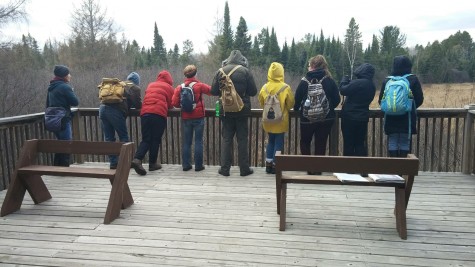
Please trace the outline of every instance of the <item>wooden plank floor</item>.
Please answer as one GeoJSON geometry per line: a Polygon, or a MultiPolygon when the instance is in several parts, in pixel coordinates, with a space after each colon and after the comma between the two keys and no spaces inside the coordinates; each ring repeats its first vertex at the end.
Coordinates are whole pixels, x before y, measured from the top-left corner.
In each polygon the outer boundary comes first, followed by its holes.
{"type": "MultiPolygon", "coordinates": [[[[34,205],[28,194],[20,211],[0,218],[0,266],[7,266],[333,266],[475,266],[475,176],[450,173],[422,173],[416,178],[407,213],[408,240],[401,240],[397,233],[393,214],[394,188],[344,186],[289,185],[288,195],[286,232],[278,231],[279,218],[276,213],[275,176],[265,174],[263,168],[256,168],[254,176],[240,177],[237,166],[232,168],[230,178],[217,175],[217,166],[209,166],[202,172],[183,172],[179,165],[164,165],[164,169],[142,177],[131,171],[129,184],[136,203],[122,212],[119,218],[109,225],[102,224],[110,189],[108,181],[97,179],[45,177],[53,199],[39,205],[34,205]]],[[[1,191],[0,198],[2,202],[6,191],[1,191]]]]}

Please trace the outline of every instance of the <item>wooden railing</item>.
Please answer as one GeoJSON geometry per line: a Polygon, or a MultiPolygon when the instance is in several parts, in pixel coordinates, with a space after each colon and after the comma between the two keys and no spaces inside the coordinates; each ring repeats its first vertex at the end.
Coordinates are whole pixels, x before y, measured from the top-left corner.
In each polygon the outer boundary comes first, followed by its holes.
{"type": "MultiPolygon", "coordinates": [[[[473,121],[475,110],[470,110],[471,106],[466,108],[452,109],[418,109],[418,134],[413,136],[412,152],[420,158],[420,171],[474,173],[474,143],[473,121]]],[[[43,113],[27,115],[0,119],[0,190],[5,189],[8,185],[19,151],[26,139],[54,139],[54,135],[44,130],[43,113]]],[[[179,110],[170,110],[167,129],[163,137],[159,155],[160,162],[167,164],[181,164],[181,119],[179,110]]],[[[104,141],[97,108],[81,108],[74,111],[73,128],[73,138],[77,140],[96,141],[104,141]]],[[[221,146],[221,124],[219,119],[215,117],[215,110],[206,110],[204,141],[204,161],[206,165],[219,165],[221,146]]],[[[253,110],[249,123],[249,155],[252,166],[264,166],[265,154],[266,135],[261,126],[261,118],[262,110],[253,110]]],[[[370,120],[368,126],[368,150],[369,156],[386,156],[386,136],[383,131],[383,115],[380,110],[370,110],[370,120]]],[[[300,154],[299,139],[300,132],[298,115],[292,111],[289,130],[286,134],[284,152],[292,154],[300,154]]],[[[340,128],[340,121],[338,118],[331,133],[328,148],[328,155],[341,155],[343,143],[340,128]]],[[[137,145],[141,139],[140,126],[140,120],[137,111],[132,111],[127,121],[131,140],[137,145]]],[[[107,162],[106,156],[81,156],[75,155],[73,159],[75,163],[92,162],[107,162]]],[[[53,155],[42,155],[39,160],[43,163],[51,164],[53,155]]],[[[237,165],[237,155],[235,154],[233,165],[237,165]]],[[[337,109],[337,118],[341,112],[337,109]]]]}

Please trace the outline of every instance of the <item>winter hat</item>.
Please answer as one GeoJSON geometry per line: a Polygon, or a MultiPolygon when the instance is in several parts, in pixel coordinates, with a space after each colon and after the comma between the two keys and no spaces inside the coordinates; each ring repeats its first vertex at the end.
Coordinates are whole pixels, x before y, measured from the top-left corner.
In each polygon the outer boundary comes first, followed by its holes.
{"type": "Polygon", "coordinates": [[[131,81],[136,85],[138,86],[140,83],[140,78],[139,74],[135,72],[131,72],[127,77],[127,80],[131,81]]]}
{"type": "Polygon", "coordinates": [[[196,75],[197,71],[197,69],[195,65],[188,65],[184,68],[183,72],[185,76],[185,77],[190,78],[194,77],[196,75]]]}
{"type": "Polygon", "coordinates": [[[67,66],[61,65],[56,65],[54,68],[54,75],[58,77],[63,78],[67,76],[70,72],[67,66]]]}

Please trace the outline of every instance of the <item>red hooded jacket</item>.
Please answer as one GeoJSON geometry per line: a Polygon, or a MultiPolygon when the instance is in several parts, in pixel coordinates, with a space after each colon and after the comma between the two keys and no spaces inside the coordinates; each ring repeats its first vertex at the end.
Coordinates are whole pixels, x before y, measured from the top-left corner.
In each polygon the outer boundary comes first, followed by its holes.
{"type": "Polygon", "coordinates": [[[168,71],[164,70],[159,73],[156,81],[149,84],[146,89],[140,115],[149,114],[156,114],[167,118],[168,113],[168,109],[172,108],[171,102],[174,90],[173,86],[173,80],[171,75],[168,71]]]}
{"type": "MultiPolygon", "coordinates": [[[[197,119],[205,117],[205,107],[203,101],[203,94],[210,95],[210,89],[211,89],[210,85],[201,82],[195,77],[190,78],[185,78],[184,82],[186,86],[192,82],[197,82],[193,87],[194,98],[196,102],[196,108],[191,112],[186,112],[182,111],[181,114],[183,120],[190,119],[197,119]]],[[[180,93],[182,88],[181,84],[176,87],[173,96],[172,101],[172,105],[175,107],[180,108],[180,93]]]]}

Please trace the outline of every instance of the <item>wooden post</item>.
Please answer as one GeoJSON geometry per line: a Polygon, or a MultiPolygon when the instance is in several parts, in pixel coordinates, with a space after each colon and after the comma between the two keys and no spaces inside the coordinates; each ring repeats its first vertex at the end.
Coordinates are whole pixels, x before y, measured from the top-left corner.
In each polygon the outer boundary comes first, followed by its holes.
{"type": "MultiPolygon", "coordinates": [[[[81,114],[79,109],[75,108],[73,111],[74,115],[72,121],[72,132],[73,140],[81,140],[80,125],[80,118],[81,114]]],[[[84,156],[82,155],[73,155],[74,163],[84,164],[84,156]]]]}
{"type": "Polygon", "coordinates": [[[471,168],[473,157],[472,159],[473,153],[472,141],[473,135],[473,121],[475,110],[475,104],[465,105],[467,112],[465,120],[465,125],[463,139],[463,143],[462,166],[462,174],[471,174],[472,170],[471,168]]]}

